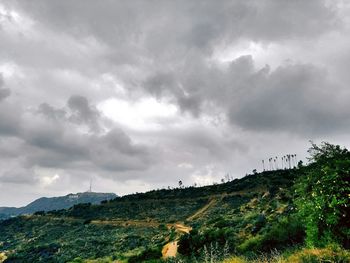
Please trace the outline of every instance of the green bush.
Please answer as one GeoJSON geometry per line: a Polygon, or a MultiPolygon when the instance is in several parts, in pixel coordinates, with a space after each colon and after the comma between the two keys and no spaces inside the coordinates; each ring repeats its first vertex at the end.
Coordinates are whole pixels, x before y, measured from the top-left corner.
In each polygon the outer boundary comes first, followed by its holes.
{"type": "Polygon", "coordinates": [[[321,247],[333,242],[339,243],[348,248],[350,247],[349,228],[348,228],[350,213],[349,201],[350,195],[350,153],[347,149],[327,143],[323,143],[319,146],[313,144],[309,151],[311,156],[310,160],[313,162],[308,168],[305,176],[300,178],[296,188],[298,196],[296,202],[299,214],[306,226],[306,244],[310,247],[321,246],[321,247]]]}
{"type": "Polygon", "coordinates": [[[238,251],[242,253],[247,253],[252,251],[257,252],[270,252],[275,249],[282,249],[299,244],[303,243],[305,235],[304,228],[301,223],[296,217],[286,217],[279,222],[275,224],[264,234],[257,235],[252,237],[253,238],[248,239],[238,246],[238,251]]]}
{"type": "Polygon", "coordinates": [[[143,251],[143,252],[138,255],[132,256],[128,259],[128,263],[137,263],[147,261],[160,259],[162,256],[161,250],[158,248],[150,248],[143,251]]]}

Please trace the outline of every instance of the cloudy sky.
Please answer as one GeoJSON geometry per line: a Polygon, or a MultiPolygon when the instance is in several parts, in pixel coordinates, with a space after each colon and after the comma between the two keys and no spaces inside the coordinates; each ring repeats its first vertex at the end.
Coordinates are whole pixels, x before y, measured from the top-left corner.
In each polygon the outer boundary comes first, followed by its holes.
{"type": "Polygon", "coordinates": [[[0,206],[19,206],[42,196],[54,196],[87,190],[92,178],[94,191],[114,192],[120,195],[168,186],[176,186],[180,179],[187,185],[217,182],[228,173],[233,177],[241,177],[255,169],[261,170],[261,160],[294,152],[301,159],[305,158],[310,139],[319,142],[324,140],[350,147],[350,88],[350,1],[294,0],[256,0],[204,1],[190,0],[148,1],[36,0],[30,1],[0,0],[0,206]]]}

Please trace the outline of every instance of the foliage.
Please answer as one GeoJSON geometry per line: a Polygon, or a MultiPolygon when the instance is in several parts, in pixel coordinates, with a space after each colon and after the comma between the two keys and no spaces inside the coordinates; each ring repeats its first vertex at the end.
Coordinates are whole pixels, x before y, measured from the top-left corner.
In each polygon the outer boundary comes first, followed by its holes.
{"type": "Polygon", "coordinates": [[[329,246],[322,249],[297,249],[293,251],[286,251],[284,254],[276,250],[269,254],[261,254],[254,258],[249,258],[241,256],[232,256],[222,262],[223,263],[319,263],[323,262],[342,263],[346,263],[350,262],[350,252],[336,246],[329,246]]]}
{"type": "Polygon", "coordinates": [[[286,258],[285,262],[296,263],[300,262],[307,263],[331,262],[340,263],[346,263],[350,262],[350,252],[340,248],[336,246],[328,246],[328,247],[321,249],[303,249],[299,251],[294,252],[293,254],[286,258]]]}
{"type": "Polygon", "coordinates": [[[304,177],[300,177],[296,190],[298,196],[296,203],[298,207],[298,212],[301,219],[306,224],[306,242],[309,247],[318,246],[323,246],[332,242],[338,242],[348,248],[350,247],[349,239],[350,233],[348,226],[350,225],[349,217],[350,217],[349,203],[350,197],[350,152],[337,145],[332,145],[328,143],[323,143],[319,146],[313,144],[309,151],[311,156],[310,159],[313,163],[308,168],[304,177]]]}
{"type": "Polygon", "coordinates": [[[238,246],[238,251],[243,253],[256,252],[269,252],[275,249],[283,249],[300,244],[304,241],[304,235],[305,237],[304,229],[300,222],[294,216],[282,218],[280,222],[278,222],[268,229],[266,233],[258,235],[246,240],[242,244],[238,246]]]}
{"type": "Polygon", "coordinates": [[[141,253],[137,255],[133,256],[128,259],[128,263],[135,263],[147,261],[153,260],[157,260],[161,258],[162,256],[161,249],[157,248],[148,248],[141,253]]]}

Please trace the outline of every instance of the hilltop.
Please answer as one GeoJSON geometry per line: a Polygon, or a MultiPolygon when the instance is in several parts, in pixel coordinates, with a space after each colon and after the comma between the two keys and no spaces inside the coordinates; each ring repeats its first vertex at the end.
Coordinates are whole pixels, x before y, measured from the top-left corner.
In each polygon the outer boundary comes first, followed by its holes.
{"type": "Polygon", "coordinates": [[[163,189],[119,197],[97,204],[77,204],[70,208],[25,215],[9,219],[0,223],[0,254],[5,262],[145,262],[221,262],[225,259],[229,262],[252,262],[263,255],[264,258],[273,257],[277,260],[261,260],[256,262],[349,262],[350,236],[348,230],[349,217],[348,196],[350,196],[350,153],[345,149],[326,144],[319,148],[314,145],[313,161],[308,165],[285,170],[267,171],[250,175],[220,184],[202,187],[181,187],[173,189],[163,189]],[[230,259],[234,255],[239,255],[230,259]]]}
{"type": "Polygon", "coordinates": [[[43,197],[36,200],[23,207],[15,208],[17,207],[0,207],[0,219],[4,219],[15,216],[23,214],[32,214],[39,211],[44,211],[65,209],[69,208],[77,204],[84,203],[99,204],[101,201],[113,199],[117,197],[117,195],[113,193],[106,193],[86,192],[82,192],[84,193],[69,194],[65,196],[53,197],[43,197]]]}

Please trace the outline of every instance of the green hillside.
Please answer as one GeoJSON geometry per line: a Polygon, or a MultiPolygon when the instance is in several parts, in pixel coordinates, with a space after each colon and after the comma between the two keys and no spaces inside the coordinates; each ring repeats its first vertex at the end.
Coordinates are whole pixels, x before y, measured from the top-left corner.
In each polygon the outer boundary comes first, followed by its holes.
{"type": "Polygon", "coordinates": [[[15,208],[17,207],[0,207],[0,220],[19,215],[24,214],[31,214],[40,211],[45,211],[62,209],[66,209],[71,207],[76,204],[85,203],[99,204],[101,201],[113,199],[117,197],[117,195],[113,193],[106,193],[86,192],[82,192],[84,193],[69,194],[65,196],[53,197],[43,197],[36,200],[23,207],[15,208]]]}
{"type": "Polygon", "coordinates": [[[0,223],[0,253],[6,262],[184,262],[251,262],[259,257],[260,262],[288,262],[288,257],[290,262],[349,262],[350,258],[348,251],[350,244],[349,222],[350,172],[350,155],[348,151],[325,143],[320,147],[314,145],[311,155],[312,161],[309,165],[287,170],[269,171],[248,175],[243,178],[220,184],[202,187],[187,187],[129,195],[102,202],[100,205],[86,204],[78,204],[66,210],[58,210],[11,218],[0,223]],[[327,261],[311,261],[315,258],[324,256],[327,261]],[[305,250],[303,248],[322,250],[305,250]],[[280,261],[274,261],[278,256],[280,261]]]}

